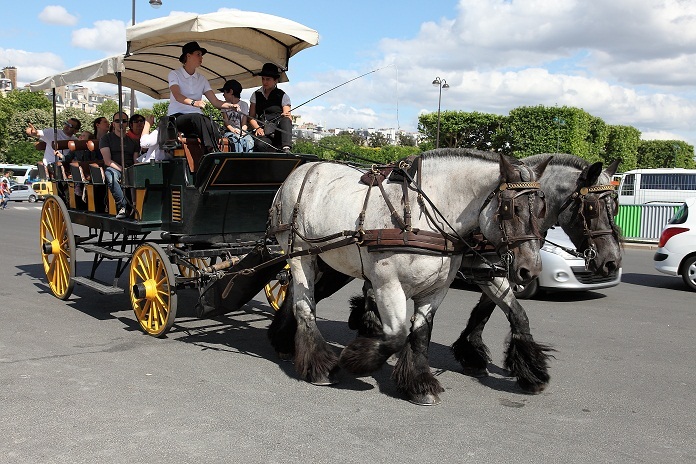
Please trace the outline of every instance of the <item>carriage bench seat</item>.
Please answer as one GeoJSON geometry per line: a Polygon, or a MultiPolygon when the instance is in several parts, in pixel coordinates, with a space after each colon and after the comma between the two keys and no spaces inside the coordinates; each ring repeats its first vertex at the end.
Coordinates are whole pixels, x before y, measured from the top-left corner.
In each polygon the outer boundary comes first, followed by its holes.
{"type": "Polygon", "coordinates": [[[205,153],[203,145],[198,138],[187,138],[182,135],[180,135],[178,139],[181,144],[181,148],[176,150],[174,154],[176,156],[181,156],[180,149],[187,160],[190,172],[194,173],[198,170],[201,160],[205,153]]]}

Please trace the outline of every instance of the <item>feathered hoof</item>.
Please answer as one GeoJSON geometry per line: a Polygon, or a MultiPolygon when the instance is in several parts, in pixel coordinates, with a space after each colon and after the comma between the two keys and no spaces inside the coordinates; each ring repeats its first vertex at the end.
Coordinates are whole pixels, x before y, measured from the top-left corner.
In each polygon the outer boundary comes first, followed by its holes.
{"type": "Polygon", "coordinates": [[[412,394],[414,393],[408,395],[408,401],[416,405],[423,406],[434,406],[440,404],[441,400],[438,395],[430,393],[418,394],[412,394]]]}
{"type": "Polygon", "coordinates": [[[548,383],[545,382],[535,383],[523,380],[524,379],[518,379],[518,384],[523,391],[528,394],[538,394],[544,391],[548,387],[548,383]]]}
{"type": "Polygon", "coordinates": [[[476,367],[470,366],[463,366],[462,373],[465,375],[476,378],[484,378],[489,376],[489,372],[487,368],[476,367]]]}

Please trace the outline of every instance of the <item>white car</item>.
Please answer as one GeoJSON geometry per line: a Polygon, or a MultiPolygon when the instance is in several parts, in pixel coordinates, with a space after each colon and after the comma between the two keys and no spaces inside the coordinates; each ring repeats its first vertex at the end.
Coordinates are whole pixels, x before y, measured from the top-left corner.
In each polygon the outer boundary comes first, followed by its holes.
{"type": "Polygon", "coordinates": [[[542,270],[539,276],[529,284],[524,286],[513,284],[513,290],[517,298],[522,299],[532,298],[540,289],[558,291],[575,291],[596,290],[616,286],[621,282],[622,268],[606,276],[598,275],[585,268],[585,262],[583,258],[574,256],[550,241],[565,248],[576,250],[570,239],[560,227],[552,227],[547,234],[547,240],[541,249],[542,270]]]}
{"type": "MultiPolygon", "coordinates": [[[[622,270],[620,269],[605,277],[594,273],[586,269],[584,259],[574,256],[562,248],[576,250],[570,239],[560,227],[548,229],[547,240],[541,249],[542,270],[538,277],[526,285],[511,283],[514,294],[519,299],[528,299],[538,294],[540,290],[563,291],[577,291],[596,290],[615,286],[619,284],[621,280],[622,270]]],[[[466,283],[474,284],[475,280],[467,267],[472,264],[465,255],[459,275],[466,283]]],[[[489,256],[489,260],[495,260],[495,256],[489,256]]]]}
{"type": "Polygon", "coordinates": [[[692,290],[696,291],[696,198],[688,198],[677,211],[662,231],[657,250],[653,257],[655,269],[668,275],[681,276],[686,285],[692,290]]]}

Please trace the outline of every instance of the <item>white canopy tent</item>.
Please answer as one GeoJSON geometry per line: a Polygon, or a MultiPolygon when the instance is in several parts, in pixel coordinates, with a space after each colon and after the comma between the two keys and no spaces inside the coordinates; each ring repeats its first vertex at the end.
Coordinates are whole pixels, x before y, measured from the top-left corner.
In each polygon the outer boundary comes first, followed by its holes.
{"type": "MultiPolygon", "coordinates": [[[[119,84],[158,99],[169,98],[169,91],[167,78],[169,71],[180,66],[179,58],[183,44],[195,40],[208,51],[198,72],[207,78],[214,89],[221,88],[227,79],[236,79],[246,88],[261,85],[257,76],[265,62],[270,62],[287,71],[290,57],[297,53],[318,43],[318,32],[293,21],[275,16],[254,12],[232,11],[199,15],[187,14],[165,17],[143,22],[127,28],[127,52],[123,55],[116,55],[51,76],[30,84],[30,90],[36,91],[89,81],[119,84]]],[[[281,83],[288,80],[286,74],[282,72],[281,83]]]]}

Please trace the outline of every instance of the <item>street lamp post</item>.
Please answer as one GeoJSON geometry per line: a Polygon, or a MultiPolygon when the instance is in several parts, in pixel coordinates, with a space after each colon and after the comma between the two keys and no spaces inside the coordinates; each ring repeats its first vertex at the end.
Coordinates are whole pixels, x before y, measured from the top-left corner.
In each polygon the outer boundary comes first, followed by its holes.
{"type": "MultiPolygon", "coordinates": [[[[130,103],[130,115],[132,116],[134,113],[135,91],[131,88],[130,103]]],[[[149,0],[149,4],[156,9],[162,6],[162,0],[149,0]]],[[[136,20],[135,19],[135,14],[136,10],[135,7],[136,1],[132,0],[132,21],[131,25],[135,25],[136,20]]]]}
{"type": "Polygon", "coordinates": [[[435,86],[439,87],[438,109],[437,122],[436,144],[436,148],[439,148],[440,126],[441,99],[443,89],[448,89],[449,87],[445,79],[441,79],[440,77],[436,77],[432,84],[435,86]]]}

